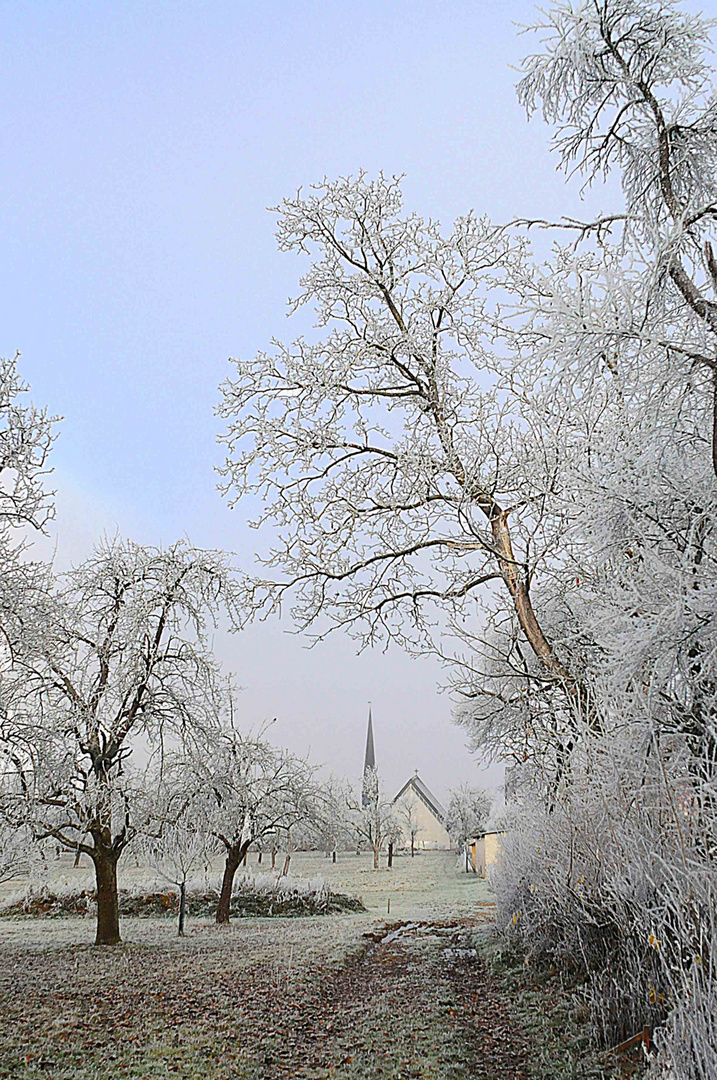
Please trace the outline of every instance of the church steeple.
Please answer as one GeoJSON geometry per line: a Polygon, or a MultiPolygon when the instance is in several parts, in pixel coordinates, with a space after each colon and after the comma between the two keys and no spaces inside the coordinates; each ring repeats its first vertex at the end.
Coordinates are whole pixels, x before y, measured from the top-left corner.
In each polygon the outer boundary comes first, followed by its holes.
{"type": "Polygon", "coordinates": [[[372,712],[371,705],[369,702],[369,711],[363,777],[362,804],[365,809],[373,801],[372,794],[372,790],[375,785],[375,777],[376,763],[372,719],[372,712]]]}

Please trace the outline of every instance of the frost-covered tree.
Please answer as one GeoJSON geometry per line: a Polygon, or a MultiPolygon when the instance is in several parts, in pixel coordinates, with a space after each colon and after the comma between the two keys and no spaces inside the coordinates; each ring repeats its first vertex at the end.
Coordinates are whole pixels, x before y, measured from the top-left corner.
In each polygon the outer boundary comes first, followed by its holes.
{"type": "Polygon", "coordinates": [[[143,766],[133,766],[130,757],[138,748],[159,759],[167,745],[189,745],[216,724],[223,693],[207,637],[207,622],[234,605],[234,587],[223,556],[178,542],[165,550],[140,546],[117,539],[101,543],[91,558],[63,576],[40,610],[34,609],[15,654],[12,677],[20,688],[10,710],[4,744],[6,762],[15,775],[16,805],[23,804],[37,839],[53,839],[69,849],[88,854],[94,865],[97,887],[97,944],[113,944],[120,940],[117,883],[117,861],[136,835],[152,825],[153,809],[143,766]]]}
{"type": "Polygon", "coordinates": [[[208,831],[200,793],[187,788],[185,770],[181,758],[159,776],[153,794],[154,834],[146,833],[141,839],[140,848],[150,867],[162,878],[178,889],[178,936],[184,936],[186,920],[187,882],[201,869],[206,870],[217,849],[215,841],[208,831]]]}
{"type": "Polygon", "coordinates": [[[411,857],[415,857],[416,838],[423,830],[418,814],[418,801],[410,792],[402,801],[396,810],[397,819],[401,829],[402,837],[408,837],[411,857]]]}
{"type": "Polygon", "coordinates": [[[281,833],[288,834],[295,824],[317,818],[320,789],[314,777],[315,769],[305,761],[269,743],[262,732],[255,736],[242,734],[231,719],[218,730],[210,732],[189,756],[188,763],[193,786],[204,793],[203,803],[207,830],[216,840],[226,856],[215,921],[222,926],[229,923],[232,891],[235,875],[251,845],[271,840],[281,833]]]}
{"type": "Polygon", "coordinates": [[[380,854],[387,843],[397,841],[401,834],[401,825],[393,801],[385,795],[377,768],[369,768],[363,775],[361,800],[349,796],[347,805],[354,832],[360,843],[365,841],[373,853],[373,868],[378,871],[380,864],[380,854]]]}
{"type": "Polygon", "coordinates": [[[19,376],[16,356],[11,359],[0,358],[0,474],[3,480],[0,495],[0,546],[3,551],[3,560],[22,543],[22,537],[12,530],[27,528],[42,531],[54,515],[53,493],[47,491],[45,482],[48,474],[48,456],[54,440],[54,428],[58,419],[22,399],[29,389],[19,376]]]}
{"type": "Polygon", "coordinates": [[[22,821],[18,822],[13,820],[0,813],[0,885],[19,876],[26,876],[41,864],[41,855],[30,831],[22,821]]]}
{"type": "Polygon", "coordinates": [[[490,793],[467,783],[463,783],[449,792],[444,825],[450,836],[460,845],[484,829],[492,807],[493,797],[490,793]]]}
{"type": "MultiPolygon", "coordinates": [[[[53,493],[47,490],[48,458],[55,436],[56,418],[23,399],[28,389],[19,376],[16,357],[0,360],[0,675],[12,663],[13,651],[23,634],[29,611],[51,586],[48,569],[29,559],[29,544],[33,533],[43,532],[55,513],[53,493]]],[[[14,691],[0,684],[0,748],[8,702],[14,691]]]]}
{"type": "Polygon", "coordinates": [[[316,801],[314,816],[301,823],[302,827],[298,835],[296,827],[291,831],[295,844],[299,837],[299,845],[309,850],[323,850],[326,856],[333,855],[335,860],[337,850],[346,850],[355,845],[355,836],[350,814],[347,809],[351,797],[347,782],[332,776],[321,782],[319,796],[316,801]]]}
{"type": "MultiPolygon", "coordinates": [[[[574,726],[569,764],[546,810],[539,797],[517,814],[496,883],[502,922],[534,959],[573,964],[585,975],[596,1027],[608,1044],[646,1024],[663,1024],[660,1067],[673,1077],[707,1080],[717,1063],[716,994],[713,963],[716,900],[717,640],[715,636],[715,348],[717,275],[713,248],[717,223],[717,98],[707,56],[711,24],[664,0],[593,0],[553,6],[542,18],[540,51],[527,60],[518,93],[529,111],[542,106],[563,166],[593,184],[613,171],[621,183],[621,203],[594,221],[551,223],[569,236],[543,265],[525,255],[510,264],[502,330],[512,358],[515,390],[550,434],[556,478],[541,519],[542,534],[552,538],[539,592],[544,625],[588,690],[596,724],[574,726]]],[[[561,727],[561,702],[536,680],[534,667],[511,674],[476,663],[462,717],[476,744],[504,745],[535,779],[552,726],[561,727]]],[[[536,215],[521,226],[552,227],[536,215]]]]}
{"type": "Polygon", "coordinates": [[[442,648],[432,630],[436,619],[461,634],[463,621],[493,582],[501,584],[527,644],[538,659],[544,681],[557,682],[580,703],[581,688],[545,634],[530,593],[531,578],[546,557],[534,517],[552,481],[555,463],[545,439],[527,456],[522,402],[513,392],[503,356],[492,348],[499,308],[489,294],[504,281],[507,265],[522,258],[523,241],[469,213],[444,233],[437,223],[403,211],[399,180],[356,178],[323,183],[280,206],[279,248],[313,256],[292,309],[313,304],[321,331],[317,341],[302,338],[251,359],[235,361],[237,376],[224,383],[221,413],[228,420],[225,489],[232,500],[257,492],[265,504],[258,523],[272,522],[279,540],[266,562],[274,574],[255,586],[254,603],[271,607],[291,595],[296,623],[319,632],[345,626],[367,643],[387,636],[411,648],[442,648]]]}

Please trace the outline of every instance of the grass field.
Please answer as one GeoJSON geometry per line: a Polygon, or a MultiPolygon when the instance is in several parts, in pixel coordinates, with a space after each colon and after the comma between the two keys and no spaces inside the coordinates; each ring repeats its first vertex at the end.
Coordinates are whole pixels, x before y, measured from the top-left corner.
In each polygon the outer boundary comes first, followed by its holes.
{"type": "MultiPolygon", "coordinates": [[[[173,919],[127,918],[122,923],[124,945],[100,949],[93,946],[93,918],[0,918],[0,1077],[4,1080],[150,1080],[172,1076],[190,1080],[370,1080],[513,1080],[614,1075],[559,1067],[553,1050],[560,1045],[567,1014],[551,1012],[549,1022],[542,1019],[543,990],[521,1011],[518,989],[508,989],[482,959],[481,945],[493,915],[487,883],[460,871],[454,854],[433,852],[397,859],[392,870],[371,870],[369,856],[341,855],[336,864],[318,854],[297,853],[292,857],[291,874],[325,877],[333,889],[362,897],[366,912],[302,918],[241,918],[220,929],[208,919],[189,919],[187,938],[178,939],[173,919]]],[[[49,880],[92,884],[88,871],[61,860],[49,880]]],[[[142,867],[125,866],[124,884],[148,877],[142,867]]]]}
{"type": "MultiPolygon", "coordinates": [[[[383,857],[381,870],[372,869],[372,856],[367,853],[338,853],[336,864],[322,854],[313,852],[294,852],[291,857],[290,874],[306,878],[323,877],[333,891],[360,897],[372,918],[389,917],[397,919],[431,918],[471,912],[477,907],[492,903],[487,882],[461,869],[455,853],[438,851],[416,853],[415,858],[402,854],[395,857],[392,870],[386,869],[383,857]]],[[[93,889],[94,877],[91,867],[85,864],[75,869],[72,856],[66,854],[50,865],[48,873],[34,883],[36,889],[44,885],[49,889],[71,884],[78,888],[93,889]]],[[[168,885],[129,858],[119,868],[120,888],[141,882],[155,882],[166,890],[168,885]]],[[[0,902],[28,887],[29,882],[20,879],[0,885],[0,902]]],[[[253,852],[249,857],[246,869],[252,873],[270,869],[267,855],[259,865],[253,852]]],[[[13,935],[12,923],[0,919],[0,943],[13,935]]],[[[211,882],[217,886],[221,875],[221,863],[217,862],[212,869],[211,882]]],[[[125,934],[134,932],[131,926],[132,920],[126,920],[125,934]]],[[[92,937],[92,921],[87,918],[87,933],[92,937]]],[[[283,855],[279,856],[276,867],[283,866],[283,855]]],[[[23,929],[16,932],[29,933],[24,921],[23,929]]]]}

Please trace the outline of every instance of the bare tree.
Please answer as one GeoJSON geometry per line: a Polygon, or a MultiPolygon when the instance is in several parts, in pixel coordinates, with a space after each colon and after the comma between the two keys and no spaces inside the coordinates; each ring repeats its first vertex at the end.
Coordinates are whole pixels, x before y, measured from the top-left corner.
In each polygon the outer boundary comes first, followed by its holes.
{"type": "Polygon", "coordinates": [[[364,774],[362,785],[362,795],[360,800],[349,797],[348,805],[354,830],[358,838],[368,843],[373,853],[373,868],[377,870],[380,865],[380,854],[387,842],[394,842],[400,833],[400,826],[397,819],[393,802],[383,794],[379,774],[375,768],[370,768],[364,774]]]}
{"type": "MultiPolygon", "coordinates": [[[[224,850],[225,863],[215,921],[221,925],[229,924],[231,897],[235,875],[252,843],[267,840],[271,843],[281,832],[288,834],[293,824],[315,818],[319,788],[314,779],[314,768],[304,761],[271,745],[261,733],[257,736],[244,736],[232,722],[210,735],[209,739],[199,745],[190,759],[195,786],[204,791],[208,828],[224,850]]],[[[276,849],[272,847],[273,867],[276,849]]]]}
{"type": "Polygon", "coordinates": [[[35,835],[88,855],[94,864],[97,886],[97,944],[114,944],[120,940],[116,864],[136,833],[149,826],[153,812],[141,771],[130,769],[129,757],[141,742],[160,761],[168,738],[187,745],[216,723],[222,693],[217,668],[206,641],[206,620],[234,602],[233,586],[223,557],[179,542],[164,551],[114,540],[104,542],[89,560],[68,573],[25,627],[21,651],[16,650],[13,673],[23,692],[24,711],[16,701],[5,739],[5,758],[17,779],[17,799],[23,801],[35,835]]]}
{"type": "Polygon", "coordinates": [[[180,758],[158,778],[153,795],[156,830],[154,835],[147,833],[140,839],[140,849],[155,872],[178,890],[178,936],[184,936],[187,906],[187,884],[193,874],[202,868],[206,870],[216,850],[216,843],[207,830],[199,791],[187,790],[184,764],[180,758]]]}
{"type": "MultiPolygon", "coordinates": [[[[302,823],[303,827],[302,832],[304,845],[315,850],[323,849],[327,857],[332,856],[335,862],[337,850],[346,850],[354,846],[355,836],[351,816],[347,808],[350,801],[350,793],[345,781],[332,776],[321,783],[319,795],[315,804],[315,816],[302,823]]],[[[296,840],[296,828],[292,832],[296,840]]]]}
{"type": "Polygon", "coordinates": [[[236,377],[224,382],[221,413],[228,421],[224,490],[233,501],[253,491],[265,501],[258,523],[273,522],[280,538],[266,564],[281,573],[255,585],[253,602],[273,607],[291,594],[296,622],[321,634],[337,626],[348,627],[366,643],[388,636],[411,648],[443,648],[433,637],[431,608],[461,636],[465,614],[499,582],[505,588],[515,618],[540,667],[540,679],[563,687],[576,705],[582,705],[583,687],[551,644],[532,602],[530,582],[545,558],[536,517],[554,479],[551,456],[531,449],[533,433],[501,354],[490,350],[501,308],[486,298],[504,282],[508,265],[523,258],[523,242],[469,213],[448,234],[413,214],[403,214],[399,180],[357,178],[319,184],[309,193],[281,203],[278,233],[279,248],[315,254],[290,310],[312,303],[325,334],[316,344],[303,339],[236,363],[236,377]]]}
{"type": "Polygon", "coordinates": [[[461,846],[469,839],[484,829],[490,813],[493,802],[493,796],[485,790],[464,783],[450,791],[446,811],[445,827],[451,837],[461,846]]]}
{"type": "Polygon", "coordinates": [[[397,809],[397,816],[401,829],[402,835],[408,836],[410,845],[411,857],[415,857],[415,845],[417,836],[423,831],[423,827],[420,822],[417,812],[418,802],[414,795],[409,793],[405,798],[401,800],[401,804],[397,809]]]}

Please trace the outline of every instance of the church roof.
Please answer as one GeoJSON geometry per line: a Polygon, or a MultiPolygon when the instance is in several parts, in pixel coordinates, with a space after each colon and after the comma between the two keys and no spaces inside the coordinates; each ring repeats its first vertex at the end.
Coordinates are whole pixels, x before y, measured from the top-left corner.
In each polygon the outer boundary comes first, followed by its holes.
{"type": "Polygon", "coordinates": [[[437,818],[443,823],[446,816],[446,811],[424,782],[420,778],[416,772],[403,786],[394,798],[394,803],[411,787],[437,818]]]}

